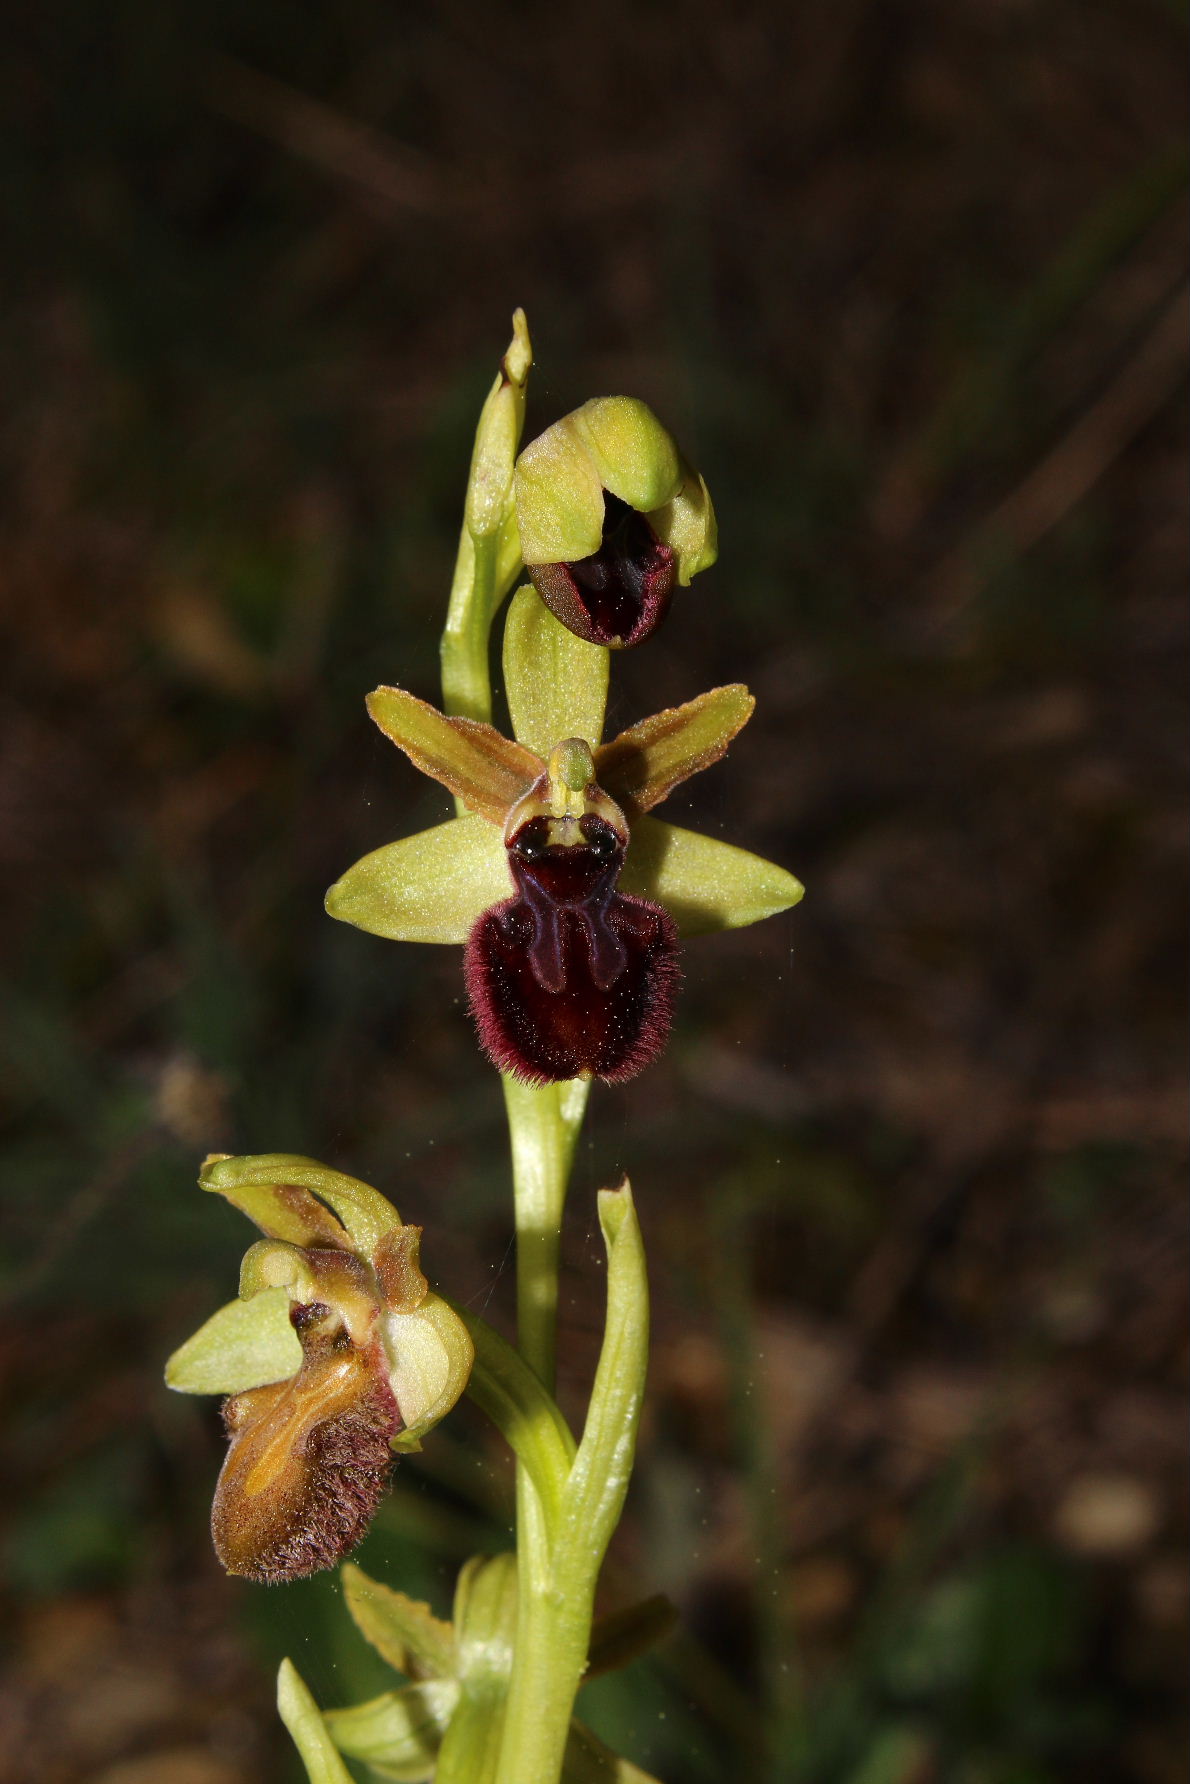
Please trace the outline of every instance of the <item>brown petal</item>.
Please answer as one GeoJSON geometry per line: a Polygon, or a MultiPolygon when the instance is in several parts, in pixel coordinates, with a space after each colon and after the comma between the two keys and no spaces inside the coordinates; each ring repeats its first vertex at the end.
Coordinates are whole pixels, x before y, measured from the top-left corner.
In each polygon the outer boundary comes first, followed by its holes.
{"type": "Polygon", "coordinates": [[[367,698],[368,711],[379,727],[423,773],[441,782],[471,810],[501,825],[510,807],[543,771],[544,763],[531,751],[481,721],[446,717],[432,705],[399,688],[380,687],[367,698]]]}
{"type": "Polygon", "coordinates": [[[756,703],[744,684],[730,684],[710,691],[677,708],[660,711],[596,749],[594,757],[598,782],[622,805],[630,817],[649,811],[683,780],[718,761],[752,714],[756,703]]]}

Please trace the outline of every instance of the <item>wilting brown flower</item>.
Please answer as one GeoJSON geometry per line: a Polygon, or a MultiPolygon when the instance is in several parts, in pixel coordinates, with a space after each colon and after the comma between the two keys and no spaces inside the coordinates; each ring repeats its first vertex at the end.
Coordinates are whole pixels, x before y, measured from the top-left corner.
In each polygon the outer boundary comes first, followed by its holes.
{"type": "Polygon", "coordinates": [[[268,1584],[303,1577],[335,1564],[362,1538],[385,1491],[397,1450],[419,1447],[419,1437],[449,1410],[467,1382],[473,1356],[470,1336],[454,1311],[430,1290],[419,1265],[420,1228],[403,1225],[392,1206],[369,1185],[289,1154],[253,1158],[210,1158],[199,1183],[226,1196],[270,1236],[249,1249],[241,1271],[240,1298],[217,1312],[168,1362],[166,1382],[182,1392],[225,1392],[223,1415],[230,1444],[213,1499],[212,1532],[216,1552],[226,1571],[268,1584]]]}

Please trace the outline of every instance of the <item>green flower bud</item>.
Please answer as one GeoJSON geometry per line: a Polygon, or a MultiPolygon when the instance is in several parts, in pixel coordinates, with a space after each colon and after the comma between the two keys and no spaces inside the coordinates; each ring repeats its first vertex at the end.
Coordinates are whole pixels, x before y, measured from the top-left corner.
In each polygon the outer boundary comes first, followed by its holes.
{"type": "Polygon", "coordinates": [[[552,426],[522,451],[515,467],[514,495],[523,562],[539,594],[561,623],[590,643],[625,648],[649,636],[666,612],[673,589],[714,562],[718,551],[715,518],[704,480],[682,457],[673,439],[645,404],[630,397],[595,398],[552,426]]]}

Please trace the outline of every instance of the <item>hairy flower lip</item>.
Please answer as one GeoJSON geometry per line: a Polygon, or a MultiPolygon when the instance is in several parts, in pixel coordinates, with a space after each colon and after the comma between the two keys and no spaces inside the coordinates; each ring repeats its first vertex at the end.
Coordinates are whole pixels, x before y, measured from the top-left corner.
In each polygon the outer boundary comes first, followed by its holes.
{"type": "Polygon", "coordinates": [[[622,1083],[634,1077],[661,1054],[668,1039],[679,978],[677,929],[667,912],[651,902],[612,891],[596,922],[579,906],[561,904],[553,914],[554,927],[544,968],[539,965],[541,946],[528,899],[516,897],[481,914],[464,951],[464,969],[469,999],[482,1046],[498,1067],[524,1082],[541,1084],[579,1077],[598,1077],[609,1083],[622,1083]]]}
{"type": "Polygon", "coordinates": [[[403,1426],[378,1343],[365,1352],[329,1337],[305,1339],[303,1367],[292,1380],[229,1397],[223,1407],[230,1442],[212,1506],[212,1536],[218,1558],[227,1571],[265,1584],[301,1578],[335,1564],[361,1540],[386,1488],[394,1459],[390,1442],[403,1426]]]}

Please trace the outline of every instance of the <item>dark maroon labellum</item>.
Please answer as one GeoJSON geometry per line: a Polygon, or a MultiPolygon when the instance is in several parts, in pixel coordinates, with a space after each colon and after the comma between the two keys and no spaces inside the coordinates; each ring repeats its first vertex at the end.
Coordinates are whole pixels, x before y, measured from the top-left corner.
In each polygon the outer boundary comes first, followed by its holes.
{"type": "Polygon", "coordinates": [[[583,841],[570,846],[549,842],[549,820],[536,816],[523,825],[509,844],[509,863],[519,894],[483,913],[472,930],[465,956],[466,982],[482,1045],[497,1066],[528,1082],[557,1082],[589,1073],[614,1083],[628,1080],[654,1061],[667,1043],[679,975],[677,927],[661,906],[615,891],[626,845],[611,824],[590,813],[577,821],[583,841]]]}
{"type": "Polygon", "coordinates": [[[606,492],[602,542],[597,553],[575,562],[526,566],[528,574],[546,604],[563,625],[587,641],[604,646],[630,647],[650,636],[667,611],[676,575],[676,553],[658,539],[644,516],[616,496],[606,492]]]}

